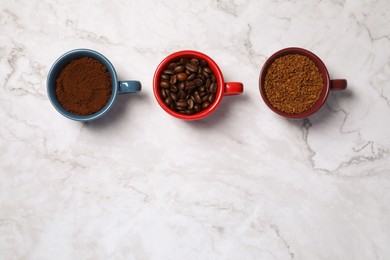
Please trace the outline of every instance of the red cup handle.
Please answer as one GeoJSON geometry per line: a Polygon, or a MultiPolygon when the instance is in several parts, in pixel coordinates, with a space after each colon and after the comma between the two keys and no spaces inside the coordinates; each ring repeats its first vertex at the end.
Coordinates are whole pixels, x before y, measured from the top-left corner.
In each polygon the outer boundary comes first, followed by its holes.
{"type": "Polygon", "coordinates": [[[239,82],[226,82],[225,85],[225,90],[224,95],[238,95],[243,93],[243,84],[239,82]]]}
{"type": "Polygon", "coordinates": [[[330,90],[342,90],[347,88],[347,80],[345,79],[336,79],[334,80],[330,80],[330,90]]]}

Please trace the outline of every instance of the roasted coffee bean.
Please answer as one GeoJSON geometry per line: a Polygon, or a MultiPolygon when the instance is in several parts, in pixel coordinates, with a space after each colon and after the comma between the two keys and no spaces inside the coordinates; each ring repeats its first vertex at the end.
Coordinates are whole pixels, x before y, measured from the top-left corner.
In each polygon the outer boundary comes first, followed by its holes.
{"type": "Polygon", "coordinates": [[[201,104],[202,102],[201,98],[198,92],[194,93],[195,102],[198,104],[201,104]]]}
{"type": "Polygon", "coordinates": [[[196,112],[192,109],[188,109],[184,111],[187,113],[185,114],[191,115],[195,113],[196,112]]]}
{"type": "Polygon", "coordinates": [[[168,98],[165,98],[164,103],[165,101],[165,104],[169,106],[173,101],[174,100],[170,97],[166,97],[168,98]]]}
{"type": "Polygon", "coordinates": [[[178,94],[179,99],[184,99],[186,96],[186,92],[182,91],[179,91],[178,94]]]}
{"type": "Polygon", "coordinates": [[[174,71],[175,73],[179,73],[185,71],[185,66],[181,65],[180,65],[176,67],[175,66],[174,71]]]}
{"type": "Polygon", "coordinates": [[[203,78],[209,78],[209,74],[203,70],[202,75],[203,78]]]}
{"type": "Polygon", "coordinates": [[[190,61],[191,63],[197,66],[199,64],[199,60],[195,58],[192,58],[190,61]]]}
{"type": "Polygon", "coordinates": [[[172,84],[171,86],[170,84],[170,91],[173,92],[177,93],[178,91],[178,90],[177,86],[172,84]]]}
{"type": "Polygon", "coordinates": [[[175,101],[179,100],[178,99],[178,95],[176,93],[172,92],[173,93],[170,93],[171,98],[175,101]]]}
{"type": "Polygon", "coordinates": [[[207,67],[208,65],[206,61],[204,60],[200,60],[199,63],[199,65],[203,67],[207,67]]]}
{"type": "Polygon", "coordinates": [[[180,99],[180,101],[176,102],[176,106],[178,107],[182,107],[185,108],[189,105],[188,104],[185,100],[180,99]]]}
{"type": "Polygon", "coordinates": [[[207,78],[205,86],[208,90],[209,89],[211,82],[212,81],[208,78],[207,78]]]}
{"type": "Polygon", "coordinates": [[[170,80],[170,78],[171,76],[167,74],[163,73],[161,76],[162,79],[166,80],[170,80]]]}
{"type": "Polygon", "coordinates": [[[198,70],[198,68],[196,64],[188,63],[187,62],[186,66],[185,66],[187,70],[193,72],[197,72],[198,70]]]}
{"type": "Polygon", "coordinates": [[[177,76],[176,75],[172,75],[174,76],[171,76],[170,81],[171,84],[176,84],[177,80],[177,76]]]}
{"type": "Polygon", "coordinates": [[[187,73],[183,72],[177,74],[177,79],[182,82],[187,80],[188,76],[187,73]]]}
{"type": "Polygon", "coordinates": [[[172,62],[168,64],[167,69],[171,70],[177,66],[177,63],[176,62],[172,62]]]}
{"type": "Polygon", "coordinates": [[[213,73],[212,72],[210,68],[208,67],[204,67],[203,70],[204,71],[209,74],[213,73]]]}
{"type": "Polygon", "coordinates": [[[194,90],[195,88],[196,90],[196,84],[190,84],[187,86],[187,90],[190,92],[194,90]]]}
{"type": "Polygon", "coordinates": [[[215,99],[215,95],[214,94],[210,94],[208,100],[211,104],[215,99]]]}
{"type": "Polygon", "coordinates": [[[191,82],[187,82],[186,86],[187,88],[196,87],[197,85],[195,81],[189,81],[191,82]]]}
{"type": "Polygon", "coordinates": [[[201,79],[194,79],[193,82],[195,82],[196,86],[198,87],[202,86],[203,82],[201,79]]]}
{"type": "Polygon", "coordinates": [[[185,65],[189,62],[189,59],[185,58],[181,58],[179,62],[180,64],[185,65]]]}
{"type": "Polygon", "coordinates": [[[164,69],[160,79],[160,94],[166,105],[173,110],[180,113],[190,115],[201,111],[209,107],[215,100],[217,88],[216,78],[205,60],[194,58],[180,58],[182,59],[172,61],[164,69]]]}
{"type": "Polygon", "coordinates": [[[190,81],[194,80],[196,78],[196,74],[195,73],[191,73],[188,77],[187,80],[190,81]]]}
{"type": "Polygon", "coordinates": [[[202,104],[202,108],[205,109],[209,107],[210,106],[210,102],[205,102],[203,103],[202,104]]]}
{"type": "Polygon", "coordinates": [[[187,108],[189,109],[193,109],[195,103],[194,100],[190,99],[187,100],[188,105],[187,108]]]}
{"type": "Polygon", "coordinates": [[[168,81],[163,80],[163,81],[160,82],[160,87],[163,88],[169,88],[170,85],[168,81]]]}
{"type": "Polygon", "coordinates": [[[161,89],[160,94],[161,92],[161,96],[165,99],[167,96],[166,90],[165,89],[161,89]]]}
{"type": "Polygon", "coordinates": [[[181,91],[185,90],[185,87],[186,83],[185,82],[181,82],[178,84],[178,88],[180,92],[181,91]]]}
{"type": "Polygon", "coordinates": [[[167,69],[163,71],[164,74],[173,75],[174,75],[174,72],[171,70],[167,69]]]}
{"type": "Polygon", "coordinates": [[[217,84],[216,83],[212,83],[209,88],[210,89],[210,93],[211,93],[215,94],[217,91],[217,84]]]}
{"type": "Polygon", "coordinates": [[[197,113],[198,112],[202,110],[202,108],[199,104],[195,104],[197,105],[194,105],[194,109],[197,113]]]}

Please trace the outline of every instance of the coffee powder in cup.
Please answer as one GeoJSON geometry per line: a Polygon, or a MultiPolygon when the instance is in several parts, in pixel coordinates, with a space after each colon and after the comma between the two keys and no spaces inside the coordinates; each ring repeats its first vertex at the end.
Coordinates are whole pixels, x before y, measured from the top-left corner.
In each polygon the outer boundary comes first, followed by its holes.
{"type": "Polygon", "coordinates": [[[290,114],[298,114],[306,111],[312,107],[318,100],[320,96],[324,86],[322,75],[313,61],[305,55],[295,54],[287,54],[274,60],[266,72],[264,89],[267,98],[271,105],[278,110],[290,114]]]}
{"type": "Polygon", "coordinates": [[[106,67],[102,63],[95,59],[88,57],[83,57],[72,61],[62,69],[56,80],[56,95],[59,102],[63,107],[66,110],[77,115],[83,116],[92,114],[97,112],[105,106],[109,100],[112,92],[112,80],[106,67]]]}

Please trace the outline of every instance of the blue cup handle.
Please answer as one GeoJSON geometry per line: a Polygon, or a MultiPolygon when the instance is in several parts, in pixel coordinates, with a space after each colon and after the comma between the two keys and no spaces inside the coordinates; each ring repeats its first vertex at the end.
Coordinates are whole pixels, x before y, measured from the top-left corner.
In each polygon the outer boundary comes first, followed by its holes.
{"type": "Polygon", "coordinates": [[[141,84],[139,81],[135,81],[127,80],[125,81],[119,81],[119,84],[118,93],[121,94],[136,92],[140,91],[141,89],[141,84]]]}

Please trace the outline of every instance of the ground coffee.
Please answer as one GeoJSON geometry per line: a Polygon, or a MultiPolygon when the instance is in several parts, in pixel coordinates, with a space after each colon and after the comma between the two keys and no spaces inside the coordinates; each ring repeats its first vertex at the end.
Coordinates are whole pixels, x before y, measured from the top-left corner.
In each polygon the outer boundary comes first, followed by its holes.
{"type": "Polygon", "coordinates": [[[88,57],[83,57],[72,61],[62,69],[56,81],[56,95],[59,102],[63,107],[64,109],[77,115],[89,115],[97,112],[105,106],[111,96],[112,88],[112,80],[106,67],[102,63],[95,59],[88,57]]]}
{"type": "Polygon", "coordinates": [[[266,74],[264,87],[267,98],[271,105],[280,111],[290,114],[297,114],[308,110],[318,100],[323,89],[323,80],[322,75],[313,61],[304,55],[296,54],[287,54],[275,60],[269,67],[266,74]]]}
{"type": "Polygon", "coordinates": [[[180,59],[169,63],[161,75],[160,82],[160,93],[165,104],[173,110],[180,113],[190,115],[201,111],[209,107],[214,102],[217,91],[217,85],[216,78],[205,60],[193,58],[192,59],[184,58],[180,59]]]}

